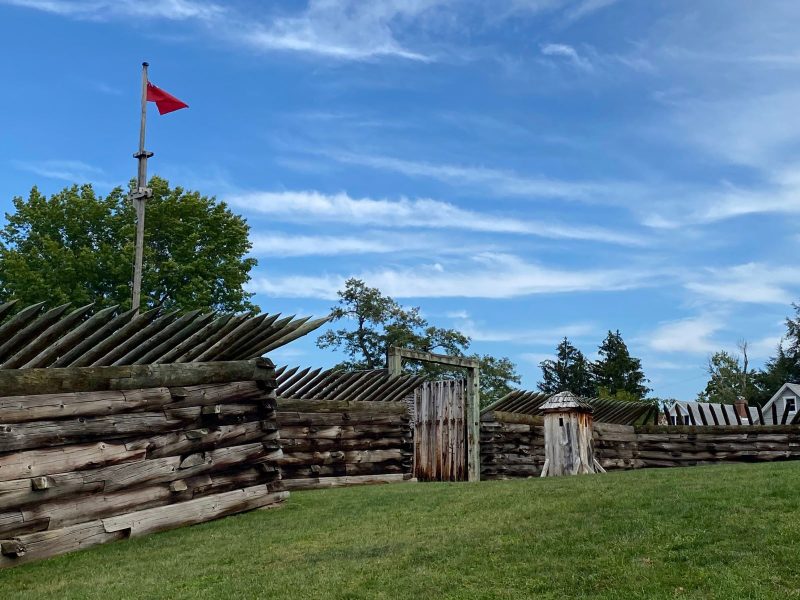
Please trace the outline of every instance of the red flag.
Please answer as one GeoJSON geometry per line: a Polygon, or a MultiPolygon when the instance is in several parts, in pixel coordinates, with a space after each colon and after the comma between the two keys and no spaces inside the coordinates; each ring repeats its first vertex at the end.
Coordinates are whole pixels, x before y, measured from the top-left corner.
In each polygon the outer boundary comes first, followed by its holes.
{"type": "Polygon", "coordinates": [[[161,115],[188,107],[187,104],[149,82],[147,84],[147,101],[155,102],[157,106],[158,110],[161,115]]]}

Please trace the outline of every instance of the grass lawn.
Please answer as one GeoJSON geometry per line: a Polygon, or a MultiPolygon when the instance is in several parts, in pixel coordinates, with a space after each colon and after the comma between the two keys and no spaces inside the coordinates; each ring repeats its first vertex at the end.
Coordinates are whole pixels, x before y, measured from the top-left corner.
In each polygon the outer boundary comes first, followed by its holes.
{"type": "Polygon", "coordinates": [[[248,513],[197,526],[116,543],[0,572],[0,594],[5,598],[23,599],[62,598],[89,599],[217,598],[226,600],[260,598],[787,598],[800,597],[800,462],[609,473],[605,475],[465,484],[402,484],[294,493],[283,509],[248,513]]]}

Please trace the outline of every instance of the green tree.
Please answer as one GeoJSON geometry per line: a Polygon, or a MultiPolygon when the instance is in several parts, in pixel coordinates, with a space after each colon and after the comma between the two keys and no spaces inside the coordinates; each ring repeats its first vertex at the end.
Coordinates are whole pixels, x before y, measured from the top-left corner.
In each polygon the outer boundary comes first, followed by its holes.
{"type": "Polygon", "coordinates": [[[765,404],[784,383],[800,383],[800,305],[793,304],[795,316],[786,319],[787,332],[784,338],[778,345],[776,354],[768,360],[763,369],[753,375],[754,388],[753,401],[760,405],[765,404]]]}
{"type": "Polygon", "coordinates": [[[752,395],[752,387],[747,381],[746,373],[748,373],[747,360],[726,351],[717,351],[709,357],[706,370],[709,375],[709,379],[704,390],[698,394],[698,401],[725,404],[733,404],[739,396],[743,396],[748,401],[752,395]]]}
{"type": "MultiPolygon", "coordinates": [[[[0,300],[16,298],[27,304],[45,301],[52,305],[67,302],[82,304],[93,302],[99,307],[118,304],[129,308],[135,226],[135,212],[122,188],[116,188],[104,197],[95,193],[91,185],[74,185],[46,198],[35,186],[27,198],[13,198],[14,212],[6,215],[7,223],[0,232],[0,300]]],[[[248,237],[249,227],[243,218],[231,212],[225,203],[179,187],[171,188],[166,180],[154,176],[149,182],[154,196],[147,203],[142,294],[146,307],[237,311],[254,308],[244,286],[256,261],[246,256],[251,247],[248,237]]]]}
{"type": "Polygon", "coordinates": [[[596,395],[596,391],[590,366],[583,353],[569,342],[566,336],[558,345],[555,360],[549,359],[539,363],[542,373],[542,379],[538,384],[539,391],[550,393],[556,393],[562,391],[569,391],[579,396],[592,397],[596,395]]]}
{"type": "Polygon", "coordinates": [[[616,332],[609,331],[607,336],[599,347],[599,359],[592,364],[592,370],[599,397],[624,400],[642,400],[650,390],[645,384],[648,382],[642,370],[640,359],[631,356],[627,347],[618,329],[616,332]]]}
{"type": "Polygon", "coordinates": [[[481,408],[485,407],[508,394],[514,389],[511,384],[521,384],[521,379],[516,370],[516,365],[507,357],[496,358],[492,356],[473,354],[472,358],[477,358],[480,362],[481,408]]]}
{"type": "MultiPolygon", "coordinates": [[[[344,289],[338,292],[339,300],[337,305],[332,308],[333,321],[342,323],[341,327],[328,330],[317,339],[317,346],[323,349],[330,348],[343,351],[347,359],[337,366],[346,370],[386,368],[386,353],[389,347],[394,346],[429,352],[434,352],[463,357],[470,344],[469,337],[453,329],[440,328],[432,325],[422,316],[418,307],[403,307],[390,297],[384,295],[376,288],[369,287],[360,279],[352,278],[346,281],[344,289]]],[[[481,389],[482,405],[497,399],[511,390],[510,383],[520,383],[514,364],[507,358],[472,355],[481,361],[481,389]]],[[[424,374],[430,378],[441,377],[463,377],[463,372],[433,365],[409,363],[408,371],[424,374]]]]}

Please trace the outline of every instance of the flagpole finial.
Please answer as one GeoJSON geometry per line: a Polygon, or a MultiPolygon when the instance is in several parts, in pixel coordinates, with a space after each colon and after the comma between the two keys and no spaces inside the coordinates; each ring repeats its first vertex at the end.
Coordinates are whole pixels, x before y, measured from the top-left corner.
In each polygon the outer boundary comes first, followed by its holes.
{"type": "Polygon", "coordinates": [[[142,66],[145,67],[149,67],[149,63],[147,62],[142,62],[142,66]]]}

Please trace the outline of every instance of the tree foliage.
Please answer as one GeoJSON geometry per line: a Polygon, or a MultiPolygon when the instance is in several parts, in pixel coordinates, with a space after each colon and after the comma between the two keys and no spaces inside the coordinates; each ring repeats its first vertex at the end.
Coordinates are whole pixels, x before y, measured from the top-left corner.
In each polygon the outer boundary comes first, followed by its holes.
{"type": "MultiPolygon", "coordinates": [[[[318,347],[341,350],[347,358],[337,366],[349,370],[385,368],[387,348],[394,346],[428,352],[434,352],[455,356],[464,356],[470,345],[469,337],[453,329],[440,328],[432,325],[422,316],[419,307],[403,307],[390,297],[384,295],[376,288],[371,288],[359,279],[351,278],[346,281],[344,289],[338,292],[339,300],[337,305],[332,308],[333,321],[341,323],[340,327],[326,331],[317,340],[318,347]]],[[[481,361],[481,393],[482,405],[500,398],[511,390],[511,384],[520,382],[515,365],[507,358],[472,355],[481,361]]],[[[462,377],[463,372],[433,365],[412,363],[408,365],[409,371],[424,374],[429,377],[462,377]]]]}
{"type": "MultiPolygon", "coordinates": [[[[74,185],[46,198],[35,186],[27,198],[13,198],[14,212],[6,215],[7,224],[0,232],[0,300],[15,298],[30,304],[45,300],[51,304],[65,303],[130,306],[130,285],[134,252],[135,212],[122,188],[116,188],[104,197],[95,193],[91,185],[74,185]]],[[[225,203],[179,187],[171,188],[166,180],[154,176],[149,182],[154,197],[147,201],[142,294],[146,307],[237,311],[254,307],[244,286],[256,261],[246,256],[251,247],[248,237],[249,227],[243,218],[232,213],[225,203]]]]}
{"type": "Polygon", "coordinates": [[[767,361],[763,369],[753,375],[754,390],[753,395],[753,401],[760,405],[766,403],[784,383],[800,383],[800,305],[793,303],[794,317],[786,318],[786,335],[777,346],[776,354],[767,361]]]}
{"type": "Polygon", "coordinates": [[[704,390],[698,394],[698,401],[725,404],[734,404],[739,397],[743,398],[749,403],[756,395],[749,367],[746,342],[741,342],[739,346],[742,354],[733,354],[723,350],[712,354],[708,361],[706,370],[709,375],[709,379],[704,390]]]}
{"type": "Polygon", "coordinates": [[[594,362],[588,361],[583,354],[565,338],[557,347],[555,360],[550,359],[541,362],[542,378],[538,386],[541,391],[551,393],[562,391],[570,391],[580,396],[629,401],[641,401],[650,390],[644,385],[647,381],[642,370],[640,360],[631,356],[619,331],[609,333],[598,349],[599,359],[594,362]]]}
{"type": "Polygon", "coordinates": [[[548,393],[557,393],[561,391],[569,391],[579,396],[590,397],[595,395],[595,387],[590,363],[581,351],[571,344],[566,336],[558,346],[555,360],[549,359],[539,363],[542,373],[542,379],[538,386],[540,391],[548,393]]]}
{"type": "Polygon", "coordinates": [[[592,368],[595,384],[598,390],[598,394],[610,398],[626,400],[642,400],[651,389],[644,384],[648,382],[642,370],[640,359],[632,357],[618,329],[615,333],[609,330],[607,336],[598,349],[599,359],[593,363],[592,368]]]}

